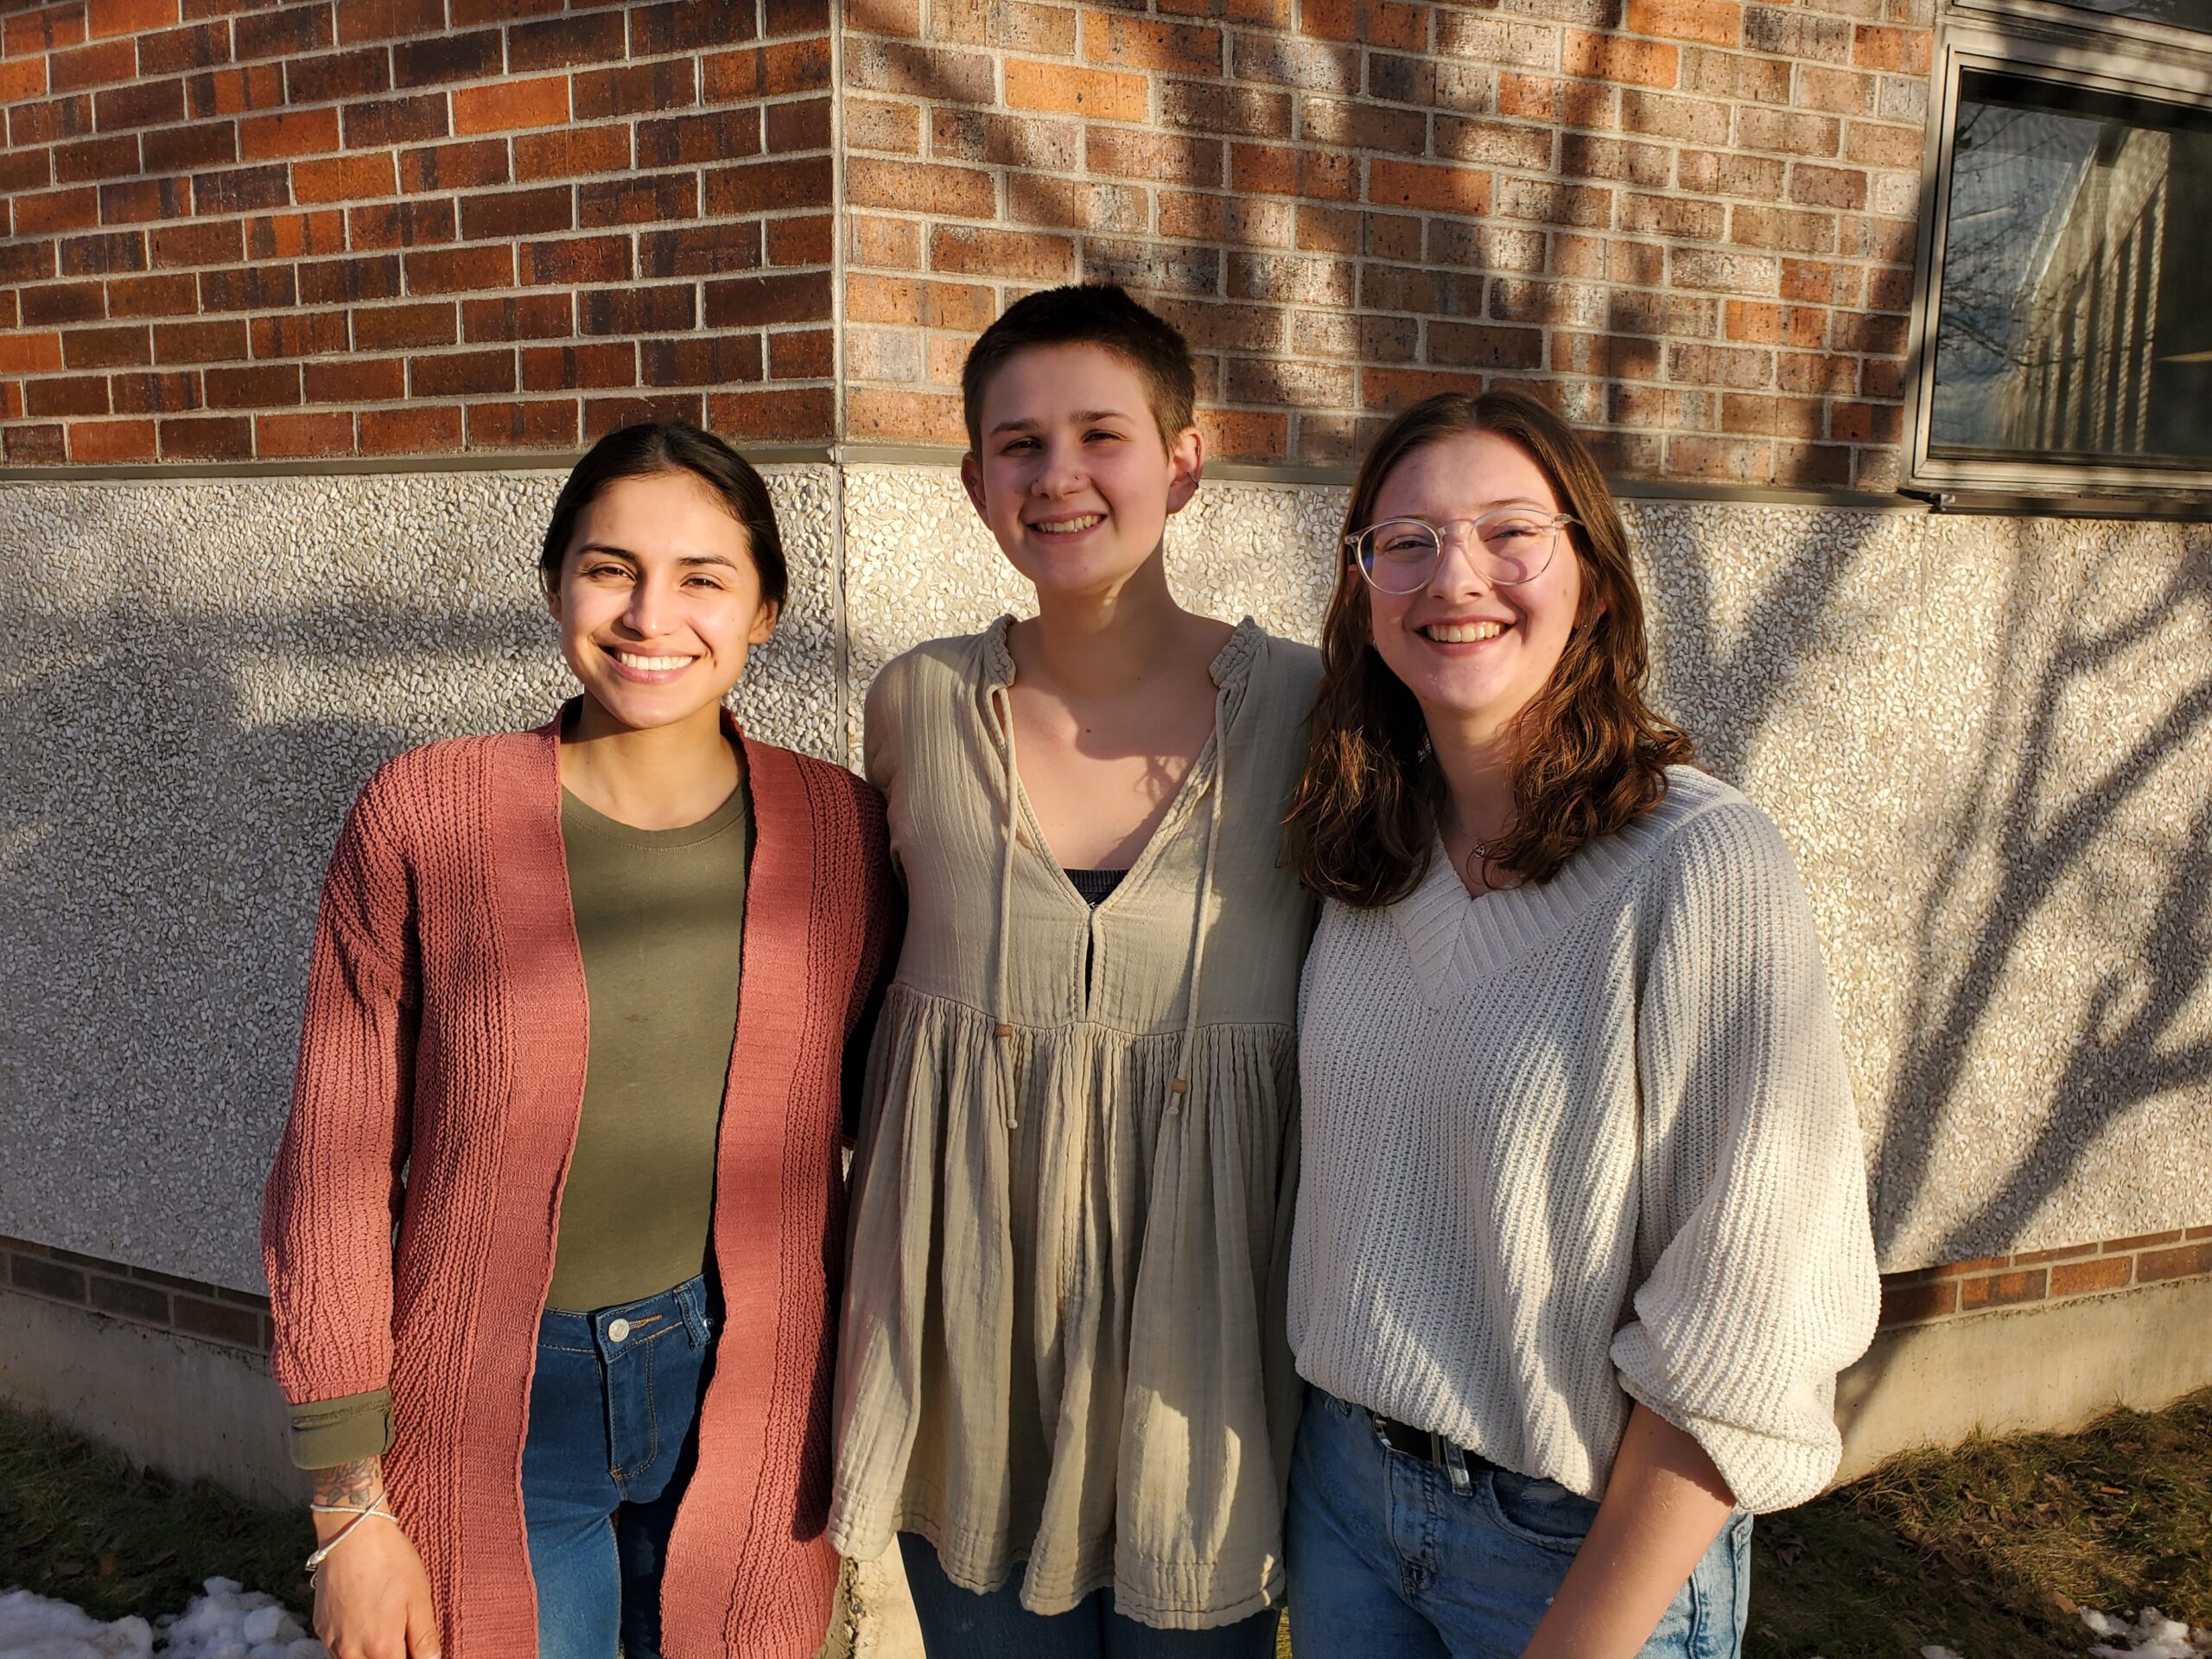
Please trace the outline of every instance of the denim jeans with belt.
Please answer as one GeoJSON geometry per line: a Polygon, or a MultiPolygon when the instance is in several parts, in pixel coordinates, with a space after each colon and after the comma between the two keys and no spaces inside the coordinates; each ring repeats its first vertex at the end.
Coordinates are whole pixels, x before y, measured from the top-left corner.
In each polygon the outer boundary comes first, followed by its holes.
{"type": "Polygon", "coordinates": [[[626,1659],[660,1659],[660,1578],[677,1504],[696,1462],[697,1408],[706,1382],[715,1317],[707,1281],[701,1275],[649,1298],[586,1313],[546,1309],[541,1317],[523,1461],[522,1491],[529,1557],[537,1592],[539,1659],[614,1659],[619,1646],[626,1659]]]}
{"type": "MultiPolygon", "coordinates": [[[[1473,1474],[1458,1491],[1448,1471],[1389,1446],[1365,1408],[1310,1389],[1293,1459],[1287,1535],[1293,1637],[1299,1649],[1336,1659],[1516,1659],[1550,1605],[1596,1514],[1598,1505],[1551,1480],[1491,1469],[1473,1474]]],[[[1637,1659],[1735,1659],[1748,1611],[1750,1516],[1733,1516],[1669,1607],[1637,1659]]]]}

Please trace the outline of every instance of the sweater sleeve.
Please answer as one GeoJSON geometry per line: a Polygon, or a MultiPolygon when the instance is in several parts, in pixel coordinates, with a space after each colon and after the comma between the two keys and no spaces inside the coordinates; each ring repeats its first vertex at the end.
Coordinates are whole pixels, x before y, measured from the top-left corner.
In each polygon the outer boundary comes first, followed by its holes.
{"type": "Polygon", "coordinates": [[[390,765],[370,781],[346,822],[327,872],[311,958],[290,1111],[264,1193],[262,1245],[275,1327],[270,1370],[289,1402],[297,1406],[375,1394],[390,1384],[394,1239],[408,1153],[420,973],[397,785],[390,765]]]}
{"type": "Polygon", "coordinates": [[[1642,963],[1637,1035],[1642,1169],[1633,1317],[1618,1332],[1611,1351],[1625,1392],[1699,1440],[1745,1510],[1767,1512],[1809,1500],[1834,1474],[1841,1447],[1834,1417],[1834,1378],[1871,1341],[1879,1301],[1861,1141],[1849,1078],[1808,906],[1785,844],[1769,819],[1738,801],[1699,815],[1675,833],[1649,875],[1656,912],[1642,963]]]}

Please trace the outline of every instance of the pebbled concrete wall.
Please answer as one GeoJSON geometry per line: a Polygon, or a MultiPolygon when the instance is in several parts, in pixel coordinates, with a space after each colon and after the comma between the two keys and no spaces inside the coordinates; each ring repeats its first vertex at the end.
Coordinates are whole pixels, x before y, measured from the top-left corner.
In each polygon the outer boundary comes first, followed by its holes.
{"type": "MultiPolygon", "coordinates": [[[[2212,528],[1645,501],[1630,509],[1645,565],[1661,703],[1694,731],[1707,763],[1771,810],[1798,854],[1826,944],[1867,1128],[1885,1267],[1891,1270],[2212,1221],[2212,528]]],[[[565,687],[530,568],[557,475],[523,473],[0,486],[0,541],[20,579],[0,593],[0,1232],[249,1288],[259,1283],[253,1241],[257,1185],[283,1111],[315,890],[331,836],[360,779],[382,756],[431,735],[540,721],[565,687]]],[[[741,691],[753,730],[813,752],[857,759],[861,695],[880,663],[920,639],[978,627],[1024,597],[945,468],[820,465],[774,474],[793,562],[793,613],[741,691]]],[[[1171,574],[1186,603],[1310,637],[1325,602],[1343,493],[1323,486],[1214,482],[1170,528],[1171,574]]]]}

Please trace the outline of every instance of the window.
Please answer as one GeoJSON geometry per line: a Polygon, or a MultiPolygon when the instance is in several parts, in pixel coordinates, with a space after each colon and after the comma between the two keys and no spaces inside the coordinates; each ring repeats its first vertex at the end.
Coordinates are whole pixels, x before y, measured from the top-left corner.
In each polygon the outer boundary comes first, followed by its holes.
{"type": "MultiPolygon", "coordinates": [[[[2044,497],[2082,494],[2196,494],[2212,489],[2212,111],[2204,96],[2212,81],[2185,54],[2141,47],[2134,35],[2097,40],[2093,48],[1961,29],[1947,33],[1921,291],[1921,345],[1912,433],[1912,481],[1942,492],[2044,497]]],[[[2212,29],[2207,0],[2096,0],[2093,10],[2170,21],[2186,12],[2212,29]]],[[[2087,0],[2073,7],[2092,35],[2099,29],[2087,0]]]]}

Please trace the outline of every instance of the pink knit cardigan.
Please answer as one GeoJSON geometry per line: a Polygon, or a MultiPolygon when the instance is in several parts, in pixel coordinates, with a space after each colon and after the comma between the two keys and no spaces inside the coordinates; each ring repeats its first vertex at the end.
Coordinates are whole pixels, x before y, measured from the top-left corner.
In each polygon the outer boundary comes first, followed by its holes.
{"type": "MultiPolygon", "coordinates": [[[[536,1612],[520,1505],[520,1470],[538,1320],[551,1271],[559,1203],[585,1085],[588,1010],[561,842],[556,721],[532,732],[437,742],[393,759],[370,779],[344,828],[322,892],[291,1111],[265,1193],[262,1238],[276,1325],[271,1371],[296,1404],[390,1388],[397,1427],[385,1474],[398,1516],[428,1566],[446,1659],[531,1659],[536,1612]]],[[[712,1246],[727,1310],[698,1425],[699,1458],[675,1524],[663,1584],[664,1650],[673,1659],[805,1659],[823,1642],[839,1564],[825,1539],[832,1351],[845,1200],[839,1155],[842,1058],[894,944],[899,917],[880,797],[843,769],[746,740],[753,835],[734,1055],[718,1135],[712,1246]]]]}

